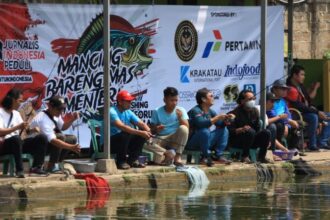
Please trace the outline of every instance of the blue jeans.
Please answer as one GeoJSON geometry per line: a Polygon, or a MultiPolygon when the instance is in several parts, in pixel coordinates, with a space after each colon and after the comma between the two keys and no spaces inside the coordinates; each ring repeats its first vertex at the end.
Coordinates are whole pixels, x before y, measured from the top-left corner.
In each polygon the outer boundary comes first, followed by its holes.
{"type": "Polygon", "coordinates": [[[216,128],[215,130],[211,131],[207,128],[203,128],[201,129],[195,130],[188,142],[187,145],[186,149],[191,150],[196,150],[200,149],[204,157],[209,157],[211,152],[211,149],[214,148],[216,153],[216,156],[220,157],[223,153],[223,152],[227,145],[228,141],[229,134],[228,130],[225,126],[224,128],[216,128]]]}
{"type": "MultiPolygon", "coordinates": [[[[330,121],[325,121],[328,123],[327,125],[323,127],[322,131],[318,138],[317,139],[317,134],[316,132],[318,125],[319,122],[318,115],[314,113],[304,113],[303,116],[304,120],[308,123],[308,125],[306,129],[308,135],[309,143],[309,147],[324,146],[328,145],[328,143],[327,142],[330,136],[330,121]]],[[[329,118],[330,114],[330,113],[326,112],[326,114],[329,118]]]]}
{"type": "MultiPolygon", "coordinates": [[[[318,142],[319,146],[325,146],[329,145],[328,142],[330,135],[330,120],[326,120],[325,122],[327,123],[323,128],[321,134],[319,135],[318,142]]],[[[330,113],[329,112],[326,112],[324,113],[328,116],[326,117],[330,117],[330,113]]]]}
{"type": "Polygon", "coordinates": [[[304,113],[303,116],[304,120],[306,121],[308,125],[307,125],[306,129],[309,141],[309,148],[316,147],[317,145],[317,138],[316,131],[318,124],[318,115],[314,113],[304,113]]]}

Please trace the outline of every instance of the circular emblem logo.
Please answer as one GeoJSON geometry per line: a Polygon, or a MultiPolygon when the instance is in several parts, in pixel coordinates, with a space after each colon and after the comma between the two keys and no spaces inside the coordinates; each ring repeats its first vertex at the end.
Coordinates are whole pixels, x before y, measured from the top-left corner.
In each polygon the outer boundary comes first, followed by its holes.
{"type": "Polygon", "coordinates": [[[196,52],[198,44],[198,37],[197,32],[193,24],[189,21],[185,20],[180,23],[177,28],[175,34],[175,38],[174,40],[176,52],[178,56],[181,60],[186,62],[191,60],[194,56],[196,52]]]}

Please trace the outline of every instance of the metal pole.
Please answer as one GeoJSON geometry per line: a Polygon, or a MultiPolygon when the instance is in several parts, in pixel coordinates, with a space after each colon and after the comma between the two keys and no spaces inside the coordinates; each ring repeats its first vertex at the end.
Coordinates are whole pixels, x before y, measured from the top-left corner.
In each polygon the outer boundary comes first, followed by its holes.
{"type": "Polygon", "coordinates": [[[288,66],[288,75],[290,74],[290,70],[293,64],[293,0],[289,0],[288,3],[288,52],[287,56],[288,66]]]}
{"type": "Polygon", "coordinates": [[[103,9],[104,7],[103,14],[104,18],[103,29],[103,37],[104,65],[104,116],[103,114],[104,122],[104,159],[110,159],[110,120],[109,115],[110,101],[109,94],[110,90],[109,75],[109,70],[110,58],[109,54],[110,42],[110,19],[109,14],[110,4],[110,0],[104,0],[103,3],[103,9]]]}
{"type": "Polygon", "coordinates": [[[265,128],[266,127],[265,122],[266,110],[265,112],[266,100],[266,88],[265,90],[266,82],[266,34],[267,14],[267,0],[261,0],[261,52],[260,57],[261,65],[260,86],[260,92],[261,90],[260,97],[260,116],[263,123],[263,128],[265,128]]]}

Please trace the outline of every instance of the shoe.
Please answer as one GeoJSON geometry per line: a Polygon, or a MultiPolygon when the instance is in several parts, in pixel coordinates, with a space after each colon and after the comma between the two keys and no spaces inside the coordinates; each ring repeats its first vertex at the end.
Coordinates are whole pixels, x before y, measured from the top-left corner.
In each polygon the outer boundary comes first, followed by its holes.
{"type": "Polygon", "coordinates": [[[314,146],[310,147],[308,147],[309,152],[310,151],[317,152],[319,151],[319,148],[314,146]]]}
{"type": "Polygon", "coordinates": [[[330,146],[324,145],[320,146],[319,148],[323,149],[330,150],[330,146]]]}
{"type": "Polygon", "coordinates": [[[19,171],[16,173],[16,177],[19,178],[25,178],[24,173],[23,171],[19,171]]]}
{"type": "Polygon", "coordinates": [[[201,165],[205,165],[209,167],[211,167],[215,164],[214,163],[211,158],[203,158],[200,162],[201,165]]]}
{"type": "Polygon", "coordinates": [[[127,170],[125,169],[130,169],[130,165],[128,163],[124,162],[120,163],[117,165],[118,170],[119,169],[122,169],[127,170]]]}
{"type": "Polygon", "coordinates": [[[213,161],[217,164],[222,164],[229,165],[233,162],[232,161],[227,159],[223,156],[220,156],[218,157],[213,161]]]}
{"type": "Polygon", "coordinates": [[[146,167],[145,164],[140,163],[138,160],[135,161],[130,164],[131,167],[136,168],[145,168],[146,167]]]}
{"type": "Polygon", "coordinates": [[[49,173],[45,171],[41,168],[35,167],[34,167],[30,169],[29,175],[33,175],[33,174],[41,176],[45,176],[45,177],[49,176],[49,173]]]}
{"type": "Polygon", "coordinates": [[[176,166],[183,167],[184,165],[184,163],[180,161],[174,161],[173,165],[174,164],[176,166]]]}
{"type": "Polygon", "coordinates": [[[266,158],[262,159],[261,158],[259,162],[261,163],[268,164],[273,164],[273,162],[266,158]]]}
{"type": "Polygon", "coordinates": [[[241,159],[241,162],[244,163],[251,164],[252,163],[250,159],[248,158],[250,157],[245,157],[241,159]]]}

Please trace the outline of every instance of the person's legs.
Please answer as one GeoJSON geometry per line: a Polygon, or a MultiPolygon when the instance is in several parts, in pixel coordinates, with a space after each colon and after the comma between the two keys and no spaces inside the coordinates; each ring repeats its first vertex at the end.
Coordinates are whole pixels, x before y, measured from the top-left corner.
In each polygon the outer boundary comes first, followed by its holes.
{"type": "Polygon", "coordinates": [[[211,146],[214,147],[215,151],[215,155],[219,158],[219,157],[223,156],[223,153],[228,143],[229,132],[227,128],[225,127],[223,128],[217,128],[211,132],[211,146]]]}
{"type": "Polygon", "coordinates": [[[267,126],[267,130],[269,130],[270,134],[271,150],[274,151],[275,151],[276,147],[275,145],[275,141],[277,136],[277,128],[275,124],[273,123],[272,123],[267,126]]]}
{"type": "Polygon", "coordinates": [[[282,141],[283,136],[284,138],[285,128],[285,124],[282,122],[277,122],[275,123],[276,127],[276,139],[283,144],[282,141]]]}
{"type": "Polygon", "coordinates": [[[202,128],[204,129],[200,129],[196,130],[190,139],[187,144],[186,149],[195,150],[201,150],[203,157],[209,157],[210,155],[210,141],[211,133],[209,129],[207,128],[202,128]]]}
{"type": "Polygon", "coordinates": [[[181,163],[181,156],[187,143],[189,132],[189,130],[187,126],[181,125],[176,131],[175,133],[170,135],[169,138],[169,145],[173,148],[175,149],[176,153],[174,160],[175,163],[181,163]]]}
{"type": "Polygon", "coordinates": [[[41,168],[44,162],[46,151],[48,144],[47,136],[46,136],[42,134],[38,134],[38,135],[34,137],[30,137],[23,140],[23,153],[28,153],[32,154],[33,158],[33,163],[32,168],[41,168]]]}
{"type": "Polygon", "coordinates": [[[306,128],[308,135],[309,142],[309,146],[308,146],[310,150],[317,150],[317,144],[316,131],[318,124],[318,115],[313,113],[304,113],[303,116],[304,120],[307,122],[307,126],[306,128]]]}
{"type": "Polygon", "coordinates": [[[22,142],[21,138],[17,135],[9,138],[5,139],[4,143],[3,154],[11,154],[13,155],[15,159],[15,163],[16,173],[19,177],[24,177],[23,172],[22,152],[22,142]]]}
{"type": "MultiPolygon", "coordinates": [[[[330,137],[330,120],[326,120],[322,129],[322,131],[318,138],[318,145],[321,147],[328,147],[329,149],[329,145],[328,141],[330,137]]],[[[329,112],[325,112],[325,113],[330,119],[330,114],[329,112]]]]}
{"type": "MultiPolygon", "coordinates": [[[[77,143],[77,139],[75,135],[64,135],[64,142],[71,144],[75,144],[77,143]]],[[[66,157],[70,151],[71,150],[63,149],[62,149],[60,154],[59,161],[60,162],[62,162],[66,157]]]]}
{"type": "Polygon", "coordinates": [[[151,143],[147,142],[144,146],[144,150],[145,149],[154,153],[154,163],[159,164],[164,160],[164,154],[166,151],[166,149],[160,145],[157,143],[159,143],[159,139],[154,138],[151,143]]]}
{"type": "Polygon", "coordinates": [[[128,163],[133,166],[135,162],[137,166],[140,163],[137,163],[138,158],[141,154],[143,146],[146,141],[146,139],[140,136],[136,135],[131,135],[130,141],[128,145],[128,149],[127,152],[129,156],[128,161],[128,163]]]}
{"type": "Polygon", "coordinates": [[[271,137],[271,132],[268,130],[265,129],[260,131],[255,135],[254,141],[252,147],[253,148],[259,148],[258,161],[264,162],[266,161],[265,158],[271,137]]]}
{"type": "Polygon", "coordinates": [[[243,159],[249,156],[249,150],[251,147],[256,133],[254,129],[250,128],[250,129],[246,131],[243,133],[237,134],[231,138],[232,142],[232,147],[236,148],[240,148],[243,149],[243,153],[242,155],[243,159]]]}
{"type": "Polygon", "coordinates": [[[130,167],[125,163],[127,162],[128,146],[131,139],[131,135],[125,132],[121,132],[117,134],[112,136],[111,136],[110,140],[111,146],[111,151],[112,153],[116,153],[116,159],[117,165],[119,166],[118,168],[126,169],[130,167]],[[125,165],[124,167],[120,167],[123,165],[125,165]]]}
{"type": "MultiPolygon", "coordinates": [[[[58,163],[63,156],[60,155],[62,155],[62,151],[64,151],[63,155],[64,153],[65,155],[67,150],[63,149],[60,148],[50,143],[48,143],[48,147],[47,152],[49,155],[49,161],[46,170],[50,172],[53,171],[54,168],[56,163],[58,163]]],[[[56,138],[61,140],[65,142],[66,138],[64,134],[60,133],[56,133],[56,138]]]]}

